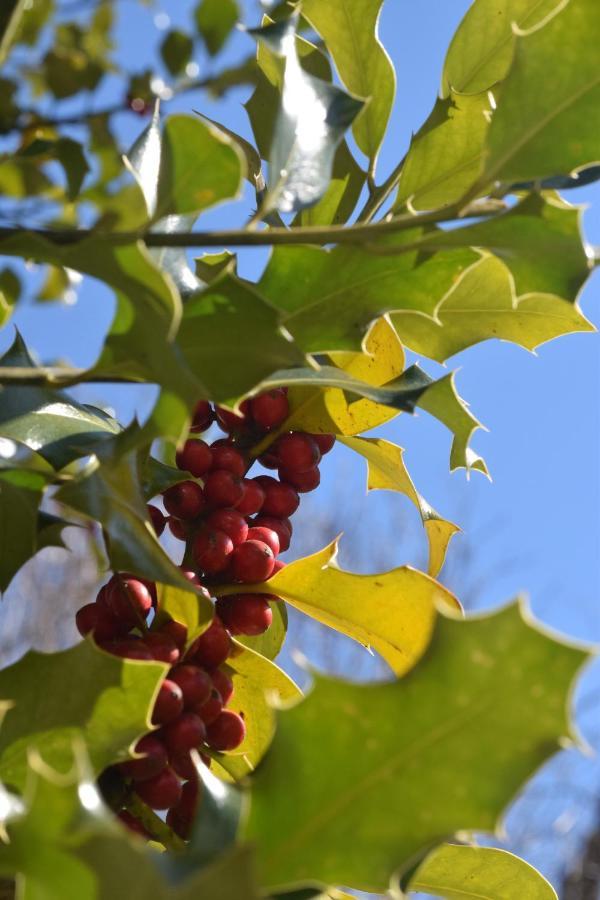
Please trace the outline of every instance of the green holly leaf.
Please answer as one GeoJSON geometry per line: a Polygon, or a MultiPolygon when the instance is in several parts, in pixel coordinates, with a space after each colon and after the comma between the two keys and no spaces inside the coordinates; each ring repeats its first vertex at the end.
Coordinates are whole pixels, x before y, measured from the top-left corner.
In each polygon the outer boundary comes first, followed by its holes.
{"type": "Polygon", "coordinates": [[[272,661],[278,656],[286,637],[288,625],[288,618],[285,603],[270,600],[269,605],[272,612],[272,622],[268,630],[261,635],[255,636],[238,636],[237,641],[255,652],[272,661]]]}
{"type": "MultiPolygon", "coordinates": [[[[0,388],[0,436],[25,445],[35,451],[57,470],[79,457],[84,456],[115,436],[121,429],[114,419],[95,407],[78,403],[70,398],[65,392],[24,385],[9,385],[0,388]]],[[[0,367],[21,367],[25,369],[35,368],[35,364],[18,332],[13,343],[0,360],[0,367]]]]}
{"type": "Polygon", "coordinates": [[[232,847],[174,884],[166,876],[165,855],[134,837],[120,826],[103,803],[89,773],[80,760],[81,752],[77,745],[76,765],[67,777],[50,770],[33,757],[30,762],[25,798],[25,809],[8,823],[9,841],[0,847],[0,872],[8,877],[17,875],[25,897],[35,897],[39,900],[110,900],[121,895],[138,900],[151,897],[155,900],[196,900],[199,896],[217,900],[258,900],[249,849],[240,846],[232,847]]]}
{"type": "Polygon", "coordinates": [[[222,278],[189,298],[186,304],[178,336],[178,344],[193,375],[205,386],[206,392],[196,396],[208,396],[218,402],[231,401],[250,390],[276,370],[303,364],[305,357],[292,341],[286,338],[281,329],[278,314],[250,284],[243,282],[231,274],[225,274],[222,278]],[[228,359],[227,367],[221,364],[224,358],[228,359]],[[237,348],[235,354],[230,354],[233,346],[237,348]]]}
{"type": "Polygon", "coordinates": [[[157,203],[155,217],[197,213],[221,201],[238,196],[244,176],[244,156],[230,138],[197,117],[182,115],[173,115],[165,120],[162,137],[157,203]]]}
{"type": "Polygon", "coordinates": [[[534,293],[552,294],[573,301],[590,273],[590,263],[583,247],[580,226],[581,208],[574,207],[557,197],[550,195],[543,197],[537,194],[531,194],[505,213],[463,228],[432,232],[424,241],[424,246],[440,249],[452,247],[476,246],[488,250],[503,261],[513,275],[516,296],[534,293]]]}
{"type": "Polygon", "coordinates": [[[444,844],[431,852],[412,875],[408,884],[408,891],[416,891],[453,900],[480,900],[483,896],[495,900],[558,900],[556,893],[548,881],[532,866],[524,860],[507,851],[493,848],[450,844],[444,844]]]}
{"type": "Polygon", "coordinates": [[[190,35],[178,29],[172,29],[167,34],[161,44],[160,53],[164,63],[171,75],[176,76],[183,72],[192,55],[193,49],[193,41],[190,35]]]}
{"type": "Polygon", "coordinates": [[[183,472],[182,470],[166,464],[149,455],[144,463],[142,475],[142,485],[145,498],[149,500],[162,493],[175,484],[189,479],[189,473],[183,472]]]}
{"type": "Polygon", "coordinates": [[[42,474],[31,472],[24,473],[18,470],[1,470],[0,475],[0,593],[5,590],[18,570],[34,555],[37,549],[38,519],[38,508],[46,481],[42,474]]]}
{"type": "Polygon", "coordinates": [[[510,341],[532,351],[547,341],[566,333],[594,331],[594,327],[583,315],[576,304],[550,294],[533,293],[517,298],[514,294],[514,281],[505,265],[495,257],[487,257],[469,271],[439,307],[436,321],[410,313],[394,313],[391,318],[394,326],[404,344],[413,350],[441,362],[472,345],[492,338],[510,341]]]}
{"type": "Polygon", "coordinates": [[[158,594],[158,607],[162,612],[167,613],[169,617],[185,625],[187,629],[187,647],[212,623],[214,615],[214,609],[209,599],[204,596],[170,585],[158,584],[157,588],[158,594]]]}
{"type": "MultiPolygon", "coordinates": [[[[282,313],[282,322],[305,352],[325,352],[339,350],[359,351],[370,324],[385,312],[400,309],[411,309],[433,317],[436,306],[467,268],[478,260],[477,253],[465,247],[427,255],[414,250],[388,256],[380,256],[356,246],[338,246],[331,250],[299,246],[283,246],[275,248],[258,286],[260,293],[282,313]]],[[[426,233],[420,228],[390,237],[377,245],[393,248],[422,239],[426,233]]]]}
{"type": "Polygon", "coordinates": [[[64,773],[70,770],[72,759],[72,741],[79,736],[84,740],[96,775],[110,763],[129,758],[128,749],[140,735],[151,728],[149,714],[159,685],[167,670],[165,664],[123,660],[102,651],[88,640],[71,649],[59,653],[47,654],[30,651],[22,660],[0,672],[0,694],[4,703],[5,715],[0,734],[0,777],[7,784],[21,790],[25,783],[28,750],[34,748],[49,765],[64,773]],[[77,691],[68,687],[77,684],[77,691]]]}
{"type": "Polygon", "coordinates": [[[346,93],[337,87],[310,75],[301,67],[294,38],[297,21],[297,15],[252,31],[256,38],[266,43],[270,50],[285,60],[281,99],[270,152],[269,179],[267,191],[261,203],[264,214],[274,209],[284,212],[294,212],[313,205],[325,194],[330,182],[335,151],[345,132],[362,108],[363,101],[346,93]]]}
{"type": "Polygon", "coordinates": [[[451,91],[468,94],[475,94],[486,90],[504,79],[511,67],[518,33],[534,29],[562,5],[560,0],[483,0],[478,0],[468,10],[452,40],[446,57],[442,79],[442,89],[444,98],[451,91]]]}
{"type": "Polygon", "coordinates": [[[21,294],[21,282],[17,275],[9,268],[5,268],[0,271],[0,327],[4,327],[12,315],[13,309],[21,294]]]}
{"type": "Polygon", "coordinates": [[[237,650],[228,660],[224,669],[233,680],[234,694],[227,707],[243,716],[246,726],[246,735],[243,742],[235,751],[215,755],[216,771],[226,777],[239,780],[254,770],[264,756],[272,741],[275,731],[276,720],[274,704],[290,704],[301,699],[302,693],[290,677],[271,660],[237,641],[235,645],[237,650]]]}
{"type": "Polygon", "coordinates": [[[600,128],[600,81],[595,56],[600,39],[600,20],[596,0],[571,0],[566,4],[551,4],[559,10],[542,27],[518,34],[511,70],[503,85],[487,139],[487,154],[483,178],[487,181],[498,180],[508,183],[568,174],[598,160],[598,135],[600,128]]]}
{"type": "Polygon", "coordinates": [[[377,28],[382,0],[303,0],[302,15],[323,38],[332,56],[342,82],[351,93],[370,100],[353,126],[353,133],[358,146],[370,160],[370,166],[373,171],[379,149],[383,139],[395,96],[395,72],[391,61],[379,39],[377,28]]]}
{"type": "Polygon", "coordinates": [[[210,56],[216,56],[225,44],[240,17],[240,12],[236,0],[201,0],[196,9],[194,14],[197,27],[210,56]]]}
{"type": "Polygon", "coordinates": [[[443,566],[450,540],[460,529],[457,525],[441,517],[416,490],[404,463],[404,449],[381,438],[347,437],[340,437],[339,441],[367,459],[368,467],[367,490],[392,490],[405,494],[417,508],[427,535],[429,550],[428,574],[433,577],[437,576],[443,566]]]}
{"type": "Polygon", "coordinates": [[[163,549],[157,539],[148,517],[147,507],[142,491],[138,457],[135,451],[125,453],[118,445],[111,449],[113,456],[105,456],[101,462],[96,456],[74,480],[61,486],[55,495],[55,499],[93,521],[101,522],[107,541],[107,551],[112,568],[116,571],[132,572],[155,581],[173,586],[196,596],[193,588],[163,549]]]}
{"type": "Polygon", "coordinates": [[[399,210],[409,203],[414,210],[432,209],[457,202],[477,180],[481,170],[485,138],[489,127],[492,109],[488,92],[471,96],[452,93],[444,99],[438,99],[428,119],[413,139],[403,167],[394,209],[399,210]]]}
{"type": "Polygon", "coordinates": [[[277,732],[269,753],[252,779],[252,805],[245,836],[257,843],[262,880],[269,885],[314,879],[370,891],[385,891],[392,874],[445,835],[450,837],[460,831],[492,831],[509,801],[530,775],[572,734],[566,709],[574,677],[589,656],[581,649],[555,639],[524,619],[516,604],[497,612],[463,621],[439,617],[429,651],[409,677],[389,683],[358,685],[319,676],[304,702],[279,713],[277,732]]]}
{"type": "Polygon", "coordinates": [[[0,64],[3,64],[16,37],[17,37],[21,21],[26,12],[27,6],[25,0],[8,0],[0,13],[0,64]]]}
{"type": "MultiPolygon", "coordinates": [[[[392,670],[398,674],[408,671],[424,653],[432,634],[438,604],[444,603],[454,609],[459,608],[458,601],[448,590],[425,574],[405,566],[384,573],[361,575],[341,570],[336,562],[337,546],[336,542],[308,557],[292,562],[266,582],[246,588],[250,592],[275,594],[306,614],[380,653],[392,670]]],[[[218,595],[232,594],[240,589],[235,586],[220,586],[214,589],[218,595]]]]}

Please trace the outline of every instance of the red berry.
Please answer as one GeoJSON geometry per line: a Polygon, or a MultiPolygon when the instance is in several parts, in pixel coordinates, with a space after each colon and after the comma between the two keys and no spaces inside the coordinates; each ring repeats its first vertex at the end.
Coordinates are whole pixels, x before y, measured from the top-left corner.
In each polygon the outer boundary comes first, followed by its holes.
{"type": "Polygon", "coordinates": [[[199,746],[204,740],[206,731],[205,724],[199,716],[192,712],[185,712],[175,720],[164,727],[161,732],[161,737],[170,753],[178,753],[199,746]]]}
{"type": "Polygon", "coordinates": [[[144,642],[148,648],[153,659],[173,665],[179,660],[180,655],[180,651],[175,642],[168,635],[158,632],[153,632],[145,635],[144,642]]]}
{"type": "Polygon", "coordinates": [[[150,838],[151,836],[149,832],[144,827],[142,823],[127,810],[122,810],[117,813],[117,817],[128,830],[134,833],[136,833],[145,838],[150,838]]]}
{"type": "Polygon", "coordinates": [[[277,469],[280,464],[279,458],[274,450],[270,449],[259,456],[258,460],[263,467],[269,469],[277,469]]]}
{"type": "Polygon", "coordinates": [[[219,615],[232,634],[240,634],[252,636],[264,633],[270,626],[272,622],[272,611],[268,603],[261,595],[251,594],[241,594],[220,598],[217,602],[217,608],[219,615]]]}
{"type": "Polygon", "coordinates": [[[223,705],[226,705],[231,699],[234,693],[234,686],[231,677],[221,669],[216,669],[211,674],[212,682],[221,697],[223,705]]]}
{"type": "Polygon", "coordinates": [[[288,518],[279,518],[272,516],[261,515],[255,518],[252,522],[252,527],[266,527],[276,532],[279,538],[280,544],[280,552],[284,552],[289,548],[292,534],[292,526],[288,518]]]}
{"type": "Polygon", "coordinates": [[[235,546],[229,535],[222,531],[214,529],[202,529],[195,537],[192,546],[192,554],[196,563],[203,572],[208,575],[214,575],[223,571],[228,566],[228,558],[235,546]]]}
{"type": "Polygon", "coordinates": [[[167,809],[176,805],[180,801],[182,788],[178,778],[172,770],[168,766],[156,776],[135,785],[135,789],[142,800],[153,809],[158,810],[167,809]]]}
{"type": "Polygon", "coordinates": [[[256,540],[261,541],[271,548],[274,556],[277,556],[280,551],[280,543],[278,534],[272,529],[261,526],[254,526],[248,529],[247,538],[249,540],[256,540]]]}
{"type": "Polygon", "coordinates": [[[201,477],[213,466],[213,455],[211,449],[203,440],[186,440],[181,450],[176,453],[176,464],[179,469],[190,472],[195,477],[201,477]]]}
{"type": "Polygon", "coordinates": [[[237,510],[222,508],[216,510],[210,514],[206,520],[206,525],[210,528],[220,530],[229,536],[233,542],[234,546],[245,541],[248,533],[248,525],[243,515],[237,510]]]}
{"type": "Polygon", "coordinates": [[[184,703],[183,693],[180,686],[171,679],[166,679],[162,682],[154,707],[152,717],[152,722],[158,725],[162,725],[177,719],[183,711],[184,703]]]}
{"type": "Polygon", "coordinates": [[[150,661],[154,659],[150,650],[143,641],[132,636],[128,638],[115,639],[101,642],[98,642],[102,649],[112,654],[123,658],[150,661]]]}
{"type": "Polygon", "coordinates": [[[197,776],[196,768],[190,754],[189,750],[185,750],[177,753],[171,753],[169,756],[169,762],[174,771],[182,778],[187,780],[196,778],[197,776]]]}
{"type": "Polygon", "coordinates": [[[193,415],[192,423],[189,430],[193,433],[201,432],[207,429],[214,419],[214,412],[209,402],[205,400],[201,400],[196,405],[193,415]]]}
{"type": "Polygon", "coordinates": [[[169,529],[175,538],[182,541],[187,541],[188,527],[185,523],[178,519],[173,517],[168,518],[168,525],[169,529]]]}
{"type": "Polygon", "coordinates": [[[77,612],[75,618],[76,626],[80,634],[84,637],[95,629],[98,621],[98,617],[100,610],[96,603],[89,603],[80,608],[77,612]]]}
{"type": "Polygon", "coordinates": [[[335,434],[311,434],[310,436],[315,442],[319,448],[321,455],[324,455],[332,449],[336,440],[335,434]]]}
{"type": "Polygon", "coordinates": [[[147,504],[147,511],[157,537],[161,536],[164,530],[166,523],[166,518],[160,509],[152,504],[147,504]]]}
{"type": "Polygon", "coordinates": [[[136,754],[141,754],[140,758],[135,758],[119,764],[119,769],[123,775],[137,781],[142,781],[154,777],[164,770],[168,763],[167,751],[163,743],[153,734],[147,734],[136,743],[134,750],[136,754]]]}
{"type": "Polygon", "coordinates": [[[230,751],[236,749],[243,741],[245,737],[246,731],[244,720],[237,714],[229,710],[224,710],[216,720],[207,726],[206,733],[206,742],[211,748],[221,751],[230,751]]]}
{"type": "Polygon", "coordinates": [[[204,492],[207,502],[211,505],[217,507],[235,507],[239,503],[243,496],[244,492],[243,481],[241,477],[227,470],[217,469],[210,472],[205,481],[204,492]]]}
{"type": "Polygon", "coordinates": [[[236,511],[245,516],[250,516],[260,511],[264,502],[265,497],[265,493],[263,489],[254,479],[244,478],[242,483],[244,491],[242,498],[236,506],[236,511]]]}
{"type": "Polygon", "coordinates": [[[289,405],[285,392],[279,388],[258,396],[251,400],[251,410],[254,420],[259,427],[265,430],[269,430],[282,424],[289,414],[289,405]]]}
{"type": "Polygon", "coordinates": [[[261,582],[269,578],[272,573],[274,564],[274,556],[271,549],[266,543],[256,540],[249,540],[236,547],[232,555],[232,568],[233,576],[236,580],[247,583],[261,582]]]}
{"type": "Polygon", "coordinates": [[[317,444],[310,435],[300,432],[292,432],[279,438],[276,445],[276,450],[281,466],[295,472],[305,472],[319,464],[321,453],[317,444]]]}
{"type": "MultiPolygon", "coordinates": [[[[280,559],[276,559],[272,575],[272,577],[284,568],[286,567],[286,563],[280,559]]],[[[282,599],[274,595],[269,595],[270,598],[276,601],[282,599]]]]}
{"type": "Polygon", "coordinates": [[[197,517],[204,507],[206,502],[203,490],[196,482],[187,480],[179,483],[172,486],[165,491],[163,495],[164,504],[167,511],[170,515],[182,520],[191,520],[197,517]]]}
{"type": "Polygon", "coordinates": [[[197,665],[210,669],[216,668],[226,660],[231,648],[231,640],[228,632],[219,618],[215,616],[209,628],[198,637],[190,649],[189,654],[190,660],[197,665]]]}
{"type": "Polygon", "coordinates": [[[215,407],[216,418],[219,425],[225,432],[238,432],[244,430],[250,425],[249,406],[249,401],[244,401],[240,406],[240,415],[231,411],[218,406],[215,407]]]}
{"type": "Polygon", "coordinates": [[[272,476],[268,475],[258,475],[253,480],[258,484],[266,491],[269,486],[273,485],[278,484],[278,479],[272,476]]]}
{"type": "Polygon", "coordinates": [[[266,495],[261,512],[262,514],[279,518],[286,518],[292,515],[297,509],[299,505],[300,499],[297,492],[291,485],[281,482],[277,482],[268,486],[265,491],[266,495]]]}
{"type": "Polygon", "coordinates": [[[188,837],[195,819],[200,797],[199,784],[197,777],[194,777],[183,785],[181,798],[178,804],[169,810],[166,819],[167,824],[181,837],[184,839],[188,837]]]}
{"type": "Polygon", "coordinates": [[[164,635],[171,639],[180,650],[184,649],[187,639],[187,628],[184,624],[174,620],[170,620],[161,625],[159,633],[164,635]]]}
{"type": "Polygon", "coordinates": [[[241,453],[229,444],[221,444],[216,442],[216,447],[214,443],[211,448],[213,459],[212,468],[225,470],[229,471],[238,476],[243,477],[246,471],[246,463],[241,453]]]}
{"type": "Polygon", "coordinates": [[[139,579],[115,574],[110,580],[106,594],[106,605],[114,617],[132,627],[143,623],[152,607],[152,596],[146,585],[139,579]]]}
{"type": "Polygon", "coordinates": [[[203,669],[193,665],[187,664],[182,664],[173,669],[169,674],[169,679],[177,684],[181,690],[183,697],[183,701],[186,707],[192,707],[203,704],[210,696],[212,687],[212,680],[210,675],[203,669]]]}
{"type": "Polygon", "coordinates": [[[217,689],[213,689],[210,698],[201,706],[196,707],[194,711],[203,721],[207,726],[218,718],[223,709],[223,700],[217,689]]]}
{"type": "Polygon", "coordinates": [[[282,482],[290,484],[294,489],[300,493],[307,493],[317,488],[320,483],[320,473],[318,467],[309,470],[301,473],[291,471],[282,467],[279,470],[279,475],[282,482]]]}

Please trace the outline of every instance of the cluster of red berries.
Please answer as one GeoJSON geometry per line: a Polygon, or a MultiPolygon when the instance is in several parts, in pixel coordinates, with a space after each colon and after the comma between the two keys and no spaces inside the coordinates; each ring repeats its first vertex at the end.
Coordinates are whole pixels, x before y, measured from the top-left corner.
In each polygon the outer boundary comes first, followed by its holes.
{"type": "MultiPolygon", "coordinates": [[[[82,634],[91,634],[103,649],[129,659],[160,660],[172,666],[159,691],[151,719],[158,728],[139,740],[134,750],[141,755],[117,767],[139,797],[153,809],[168,810],[167,823],[184,839],[189,833],[198,801],[198,780],[190,751],[197,748],[204,763],[211,765],[206,751],[232,751],[243,742],[246,731],[243,714],[225,708],[233,696],[233,684],[224,666],[235,650],[231,635],[262,635],[272,623],[271,603],[280,597],[243,591],[216,599],[214,619],[208,629],[187,648],[186,626],[173,620],[164,621],[164,613],[150,619],[157,604],[155,584],[134,575],[116,574],[101,588],[95,603],[84,606],[77,614],[77,627],[82,634]]],[[[159,537],[167,524],[173,535],[187,544],[181,569],[198,590],[212,598],[211,586],[234,583],[251,585],[265,582],[285,565],[276,556],[289,548],[292,532],[290,517],[299,506],[299,494],[315,489],[319,483],[318,461],[333,447],[334,436],[287,432],[279,434],[259,460],[265,467],[278,470],[279,478],[266,475],[246,477],[254,459],[251,449],[271,431],[281,428],[289,414],[287,390],[280,387],[243,403],[240,416],[203,401],[197,405],[190,432],[204,432],[215,420],[228,436],[209,444],[199,438],[189,438],[177,455],[177,467],[193,476],[170,487],[163,494],[166,517],[155,504],[147,507],[155,530],[159,537]]],[[[119,814],[126,825],[138,831],[142,828],[126,809],[119,814]]]]}

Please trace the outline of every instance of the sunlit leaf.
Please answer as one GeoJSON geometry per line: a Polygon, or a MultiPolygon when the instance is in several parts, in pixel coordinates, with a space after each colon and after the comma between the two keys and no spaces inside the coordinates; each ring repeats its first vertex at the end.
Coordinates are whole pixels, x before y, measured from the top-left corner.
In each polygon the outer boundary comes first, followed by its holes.
{"type": "Polygon", "coordinates": [[[379,40],[377,25],[383,0],[305,0],[302,4],[302,14],[323,38],[333,58],[342,82],[350,92],[369,100],[353,127],[353,133],[359,147],[370,160],[373,168],[385,131],[395,96],[395,71],[390,59],[379,40]]]}
{"type": "Polygon", "coordinates": [[[484,173],[485,179],[512,182],[570,174],[576,169],[598,161],[598,134],[600,130],[600,78],[595,58],[600,39],[600,21],[596,0],[571,0],[542,27],[517,36],[514,61],[502,89],[487,139],[487,155],[484,173]]]}
{"type": "Polygon", "coordinates": [[[556,893],[548,881],[530,864],[511,853],[500,849],[452,844],[443,844],[430,853],[411,877],[408,886],[409,891],[417,891],[451,900],[480,900],[484,897],[503,900],[558,900],[556,893]]]}
{"type": "Polygon", "coordinates": [[[504,79],[510,69],[513,59],[517,32],[533,29],[563,5],[562,0],[477,0],[468,10],[451,42],[445,62],[442,80],[443,95],[447,96],[451,89],[461,93],[474,94],[486,90],[504,79]]]}
{"type": "MultiPolygon", "coordinates": [[[[301,348],[307,352],[325,352],[339,350],[360,350],[364,336],[372,322],[388,310],[411,309],[432,316],[437,305],[468,267],[478,260],[477,253],[467,248],[425,255],[416,250],[389,256],[378,256],[357,246],[338,246],[331,250],[309,247],[282,246],[275,248],[258,286],[262,295],[282,312],[283,322],[301,348]]],[[[421,229],[415,229],[392,237],[380,245],[392,248],[421,239],[426,233],[421,229]]]]}
{"type": "Polygon", "coordinates": [[[240,16],[240,12],[236,0],[200,0],[194,14],[197,28],[211,57],[217,55],[225,44],[240,16]]]}
{"type": "Polygon", "coordinates": [[[305,701],[278,714],[278,728],[270,751],[252,779],[252,804],[246,835],[258,845],[261,878],[270,885],[315,880],[377,892],[386,890],[392,873],[407,865],[443,836],[450,837],[460,831],[491,831],[511,798],[524,782],[572,734],[566,709],[574,677],[588,656],[582,649],[563,643],[523,621],[516,604],[495,613],[460,621],[439,616],[430,648],[419,665],[407,677],[391,683],[358,685],[319,676],[305,701]]]}
{"type": "Polygon", "coordinates": [[[457,202],[478,178],[482,163],[485,137],[489,128],[491,108],[489,95],[485,92],[471,96],[453,94],[443,99],[438,99],[428,119],[413,139],[402,170],[395,207],[400,210],[408,201],[415,210],[431,209],[457,202]]]}
{"type": "Polygon", "coordinates": [[[185,625],[187,629],[187,639],[188,645],[209,626],[214,616],[214,610],[209,598],[169,585],[157,585],[158,591],[158,608],[171,618],[185,625]]]}
{"type": "Polygon", "coordinates": [[[443,565],[450,540],[460,529],[453,523],[442,518],[416,490],[404,463],[402,448],[385,440],[378,438],[350,437],[340,437],[339,441],[366,458],[368,465],[368,475],[367,484],[368,490],[391,490],[405,494],[417,508],[421,517],[427,536],[429,547],[428,573],[434,578],[439,572],[443,565]]]}
{"type": "Polygon", "coordinates": [[[99,650],[91,642],[85,641],[70,650],[49,654],[30,651],[22,660],[0,672],[0,696],[7,709],[0,733],[0,777],[6,784],[23,789],[26,771],[26,756],[28,748],[36,748],[46,763],[64,773],[70,769],[72,759],[71,744],[77,736],[84,738],[96,775],[109,763],[128,758],[128,749],[137,737],[150,729],[149,712],[159,684],[167,669],[164,664],[123,660],[99,650]],[[68,688],[76,684],[77,690],[68,688]]]}
{"type": "MultiPolygon", "coordinates": [[[[437,604],[446,604],[455,609],[459,607],[456,598],[444,587],[425,574],[405,566],[388,572],[370,575],[360,575],[341,570],[335,563],[337,541],[317,553],[289,564],[266,583],[247,588],[253,592],[275,593],[304,613],[345,634],[367,647],[377,650],[397,674],[408,671],[426,650],[433,630],[437,604]]],[[[233,593],[235,588],[219,588],[218,593],[233,593]]]]}
{"type": "Polygon", "coordinates": [[[504,264],[496,257],[486,257],[472,269],[443,302],[438,310],[437,321],[409,313],[396,313],[392,315],[393,324],[404,343],[413,350],[441,362],[466,348],[484,340],[495,338],[510,341],[531,350],[556,337],[567,333],[594,331],[593,327],[574,304],[550,294],[534,293],[518,298],[514,296],[514,282],[504,264]]]}
{"type": "Polygon", "coordinates": [[[270,154],[268,189],[263,202],[264,213],[274,208],[282,212],[293,212],[315,204],[326,191],[330,181],[335,151],[345,132],[362,108],[363,101],[348,94],[335,86],[309,75],[301,66],[296,47],[295,37],[296,17],[292,17],[251,32],[260,40],[266,42],[271,50],[285,59],[285,66],[280,108],[276,122],[270,154]]]}

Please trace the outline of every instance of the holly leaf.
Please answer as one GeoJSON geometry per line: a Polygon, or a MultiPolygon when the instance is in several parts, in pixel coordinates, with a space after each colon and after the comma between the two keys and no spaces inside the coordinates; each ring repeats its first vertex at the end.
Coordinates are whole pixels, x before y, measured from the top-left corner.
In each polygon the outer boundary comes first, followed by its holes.
{"type": "Polygon", "coordinates": [[[167,34],[161,44],[160,49],[160,53],[164,63],[171,75],[176,76],[182,74],[193,53],[193,41],[190,35],[178,29],[172,29],[167,34]]]}
{"type": "Polygon", "coordinates": [[[222,49],[240,17],[240,12],[236,0],[201,0],[196,9],[194,14],[197,27],[210,56],[215,57],[222,49]]]}
{"type": "Polygon", "coordinates": [[[4,704],[5,716],[0,734],[0,777],[7,784],[21,790],[25,783],[28,750],[35,748],[47,764],[64,774],[69,771],[72,760],[72,741],[79,736],[84,740],[96,775],[110,763],[129,758],[128,748],[143,733],[151,729],[149,714],[159,685],[167,670],[165,664],[123,660],[102,651],[88,640],[69,650],[48,654],[30,651],[22,660],[0,672],[0,691],[4,704]],[[77,684],[77,690],[69,690],[67,686],[77,684]]]}
{"type": "Polygon", "coordinates": [[[431,852],[419,866],[410,879],[407,889],[453,900],[480,900],[484,896],[499,900],[558,900],[557,895],[550,883],[531,865],[514,854],[500,849],[452,844],[444,844],[431,852]]]}
{"type": "MultiPolygon", "coordinates": [[[[24,444],[58,470],[76,458],[86,455],[119,432],[121,428],[113,418],[95,407],[78,403],[61,391],[23,385],[0,386],[0,436],[24,444]]],[[[20,335],[17,332],[13,344],[0,360],[0,372],[2,367],[21,367],[25,369],[36,367],[20,335]]]]}
{"type": "Polygon", "coordinates": [[[404,449],[381,438],[341,437],[339,441],[367,459],[368,467],[367,490],[392,490],[406,495],[418,510],[428,539],[429,551],[428,574],[432,577],[436,577],[443,566],[450,540],[460,529],[457,525],[441,517],[416,490],[404,463],[404,449]]]}
{"type": "Polygon", "coordinates": [[[26,897],[34,896],[40,900],[111,900],[115,897],[126,896],[136,900],[147,897],[157,900],[195,900],[199,897],[209,897],[213,900],[258,900],[249,849],[238,846],[230,849],[175,884],[165,878],[165,856],[124,831],[106,808],[88,772],[77,766],[66,777],[50,770],[32,756],[27,782],[25,811],[8,823],[9,841],[0,847],[0,871],[7,876],[17,875],[26,897]]]}
{"type": "Polygon", "coordinates": [[[505,213],[463,228],[432,232],[424,241],[424,246],[439,249],[454,247],[475,246],[486,249],[502,260],[513,275],[516,296],[531,293],[549,293],[573,301],[590,273],[590,264],[582,243],[580,223],[581,209],[574,207],[557,197],[531,194],[505,213]]]}
{"type": "Polygon", "coordinates": [[[483,178],[488,182],[498,180],[509,183],[560,175],[570,175],[577,169],[598,161],[598,135],[600,128],[600,78],[594,56],[600,40],[600,20],[595,0],[572,0],[566,4],[552,4],[557,10],[556,14],[548,18],[543,26],[517,35],[513,62],[508,76],[504,82],[487,139],[487,153],[483,178]],[[547,72],[552,70],[552,79],[548,81],[547,72]]]}
{"type": "Polygon", "coordinates": [[[238,780],[254,770],[269,748],[275,732],[275,718],[274,705],[296,702],[302,697],[302,692],[287,674],[269,659],[236,641],[237,652],[230,657],[224,669],[233,680],[234,694],[227,707],[243,716],[246,726],[246,735],[244,741],[237,749],[226,754],[218,754],[215,758],[217,772],[238,780]]]}
{"type": "Polygon", "coordinates": [[[238,636],[237,641],[255,652],[272,661],[278,656],[286,637],[288,625],[288,618],[285,603],[272,600],[269,604],[272,612],[272,622],[268,630],[261,635],[255,636],[238,636]]]}
{"type": "Polygon", "coordinates": [[[18,570],[34,555],[37,549],[38,519],[38,508],[46,481],[42,474],[30,472],[24,473],[18,470],[1,470],[0,475],[0,593],[5,590],[18,570]]]}
{"type": "Polygon", "coordinates": [[[269,182],[262,204],[263,214],[275,208],[281,212],[294,212],[313,205],[324,195],[330,182],[335,151],[345,132],[363,107],[363,101],[307,73],[301,66],[296,48],[295,35],[297,15],[250,32],[258,39],[265,42],[270,50],[285,60],[281,99],[270,152],[269,182]]]}
{"type": "Polygon", "coordinates": [[[378,37],[378,23],[382,0],[305,0],[302,5],[302,15],[322,37],[333,58],[341,80],[349,91],[363,98],[368,98],[368,102],[354,124],[353,133],[358,146],[370,160],[370,168],[374,170],[376,158],[383,139],[395,96],[395,72],[391,61],[378,37]]]}
{"type": "Polygon", "coordinates": [[[503,262],[491,256],[485,258],[469,271],[439,307],[436,321],[415,314],[399,312],[392,315],[392,322],[404,344],[416,352],[441,362],[472,345],[493,338],[510,341],[532,351],[547,341],[566,333],[594,331],[594,327],[583,315],[576,304],[550,294],[533,293],[517,298],[514,293],[514,281],[503,262]]]}
{"type": "Polygon", "coordinates": [[[204,394],[219,402],[233,400],[250,390],[276,370],[304,363],[305,357],[292,341],[285,337],[280,326],[279,315],[250,284],[243,282],[233,275],[226,274],[203,292],[196,293],[187,300],[178,337],[178,344],[191,372],[207,388],[204,394]],[[237,347],[236,354],[231,354],[232,345],[237,347]],[[228,366],[222,364],[224,358],[228,358],[228,366]]]}
{"type": "Polygon", "coordinates": [[[409,202],[411,209],[420,210],[431,209],[458,202],[477,179],[481,171],[485,139],[490,123],[492,109],[488,92],[471,96],[452,92],[449,96],[437,101],[428,119],[413,138],[403,167],[394,208],[397,212],[409,202]]]}
{"type": "Polygon", "coordinates": [[[214,609],[209,599],[202,595],[170,585],[158,584],[157,588],[158,596],[158,607],[162,612],[167,613],[169,617],[185,625],[187,629],[187,647],[210,625],[214,615],[214,609]]]}
{"type": "MultiPolygon", "coordinates": [[[[477,253],[467,248],[449,250],[443,253],[424,254],[416,250],[401,252],[397,255],[379,256],[357,246],[337,246],[331,250],[299,246],[276,247],[258,285],[259,291],[273,306],[281,311],[283,324],[304,352],[359,351],[371,323],[387,311],[402,309],[411,309],[432,317],[437,305],[468,267],[477,261],[477,253]]],[[[414,229],[378,242],[378,246],[394,248],[422,239],[426,233],[423,229],[414,229]]]]}
{"type": "MultiPolygon", "coordinates": [[[[425,651],[431,637],[438,604],[444,603],[454,609],[460,609],[458,601],[448,590],[428,576],[407,566],[372,575],[361,575],[341,570],[336,563],[337,540],[311,556],[290,563],[267,582],[249,587],[248,592],[276,594],[304,613],[347,635],[364,646],[377,650],[396,674],[407,672],[425,651]]],[[[216,587],[216,593],[222,595],[234,593],[240,589],[233,586],[216,587]]]]}
{"type": "Polygon", "coordinates": [[[409,677],[388,683],[357,685],[317,675],[312,691],[303,702],[278,714],[278,729],[269,753],[252,779],[252,805],[245,835],[258,846],[261,877],[267,886],[313,879],[375,892],[386,890],[392,874],[445,835],[451,837],[459,831],[492,831],[507,804],[529,776],[572,735],[566,708],[574,677],[589,655],[582,649],[552,638],[524,618],[516,604],[491,614],[460,621],[439,616],[429,651],[409,677]]]}

